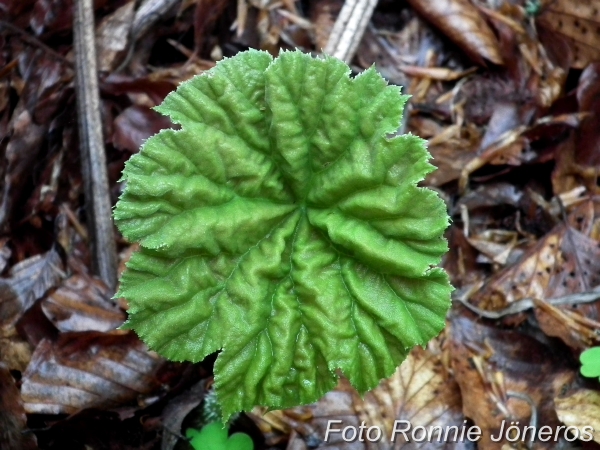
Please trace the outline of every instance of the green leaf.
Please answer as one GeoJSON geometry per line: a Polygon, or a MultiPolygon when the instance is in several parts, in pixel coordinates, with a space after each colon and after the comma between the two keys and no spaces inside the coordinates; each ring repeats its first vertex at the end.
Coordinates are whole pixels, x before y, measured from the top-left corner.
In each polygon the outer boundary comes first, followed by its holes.
{"type": "Polygon", "coordinates": [[[197,431],[194,428],[186,430],[186,436],[190,441],[190,445],[196,450],[227,450],[228,433],[227,429],[220,423],[211,423],[203,427],[201,431],[197,431]]]}
{"type": "Polygon", "coordinates": [[[600,347],[593,347],[588,349],[581,353],[580,357],[580,361],[582,365],[581,370],[581,374],[586,377],[600,377],[600,347]]]}
{"type": "Polygon", "coordinates": [[[118,295],[127,298],[130,308],[125,328],[133,329],[152,348],[172,360],[200,361],[214,351],[221,351],[215,364],[215,386],[225,416],[260,405],[278,409],[313,402],[335,386],[339,369],[361,393],[376,386],[382,378],[389,377],[414,345],[424,345],[443,329],[452,291],[445,271],[435,267],[448,248],[442,234],[449,223],[444,203],[435,192],[416,186],[433,169],[423,140],[413,135],[395,136],[407,98],[371,69],[352,79],[346,64],[329,57],[316,59],[299,52],[283,52],[275,61],[268,53],[251,50],[218,63],[215,68],[181,85],[156,109],[181,125],[181,131],[166,130],[147,140],[140,153],[128,160],[122,179],[128,182],[113,215],[123,236],[142,245],[129,261],[118,295]]]}
{"type": "Polygon", "coordinates": [[[235,433],[228,437],[228,433],[227,428],[220,423],[211,423],[204,426],[201,431],[191,428],[186,430],[186,436],[190,441],[190,445],[196,450],[254,450],[254,444],[250,436],[244,433],[235,433]]]}

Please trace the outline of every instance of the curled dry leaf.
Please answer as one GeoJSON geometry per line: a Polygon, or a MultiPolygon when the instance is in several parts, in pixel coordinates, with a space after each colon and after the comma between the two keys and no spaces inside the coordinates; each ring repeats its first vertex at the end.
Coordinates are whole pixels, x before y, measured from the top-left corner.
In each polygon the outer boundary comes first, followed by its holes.
{"type": "Polygon", "coordinates": [[[457,44],[476,62],[481,65],[485,65],[485,59],[497,64],[503,64],[496,37],[484,18],[473,4],[468,0],[440,0],[436,1],[422,0],[408,0],[414,9],[438,28],[457,44]]]}
{"type": "Polygon", "coordinates": [[[47,318],[61,331],[86,331],[90,330],[103,331],[113,330],[122,324],[126,318],[125,313],[110,301],[111,294],[105,284],[99,280],[81,275],[74,275],[68,279],[54,292],[42,301],[42,309],[47,318]]]}
{"type": "MultiPolygon", "coordinates": [[[[556,348],[551,348],[529,335],[519,331],[499,329],[495,327],[484,325],[469,317],[456,314],[451,317],[449,330],[453,372],[460,387],[463,403],[463,413],[482,429],[482,437],[478,444],[479,448],[488,450],[501,449],[508,442],[504,439],[493,443],[491,436],[497,437],[503,421],[518,421],[521,428],[530,424],[531,417],[536,414],[538,427],[545,426],[555,427],[560,425],[554,409],[553,399],[562,388],[574,379],[573,371],[564,367],[565,355],[558,352],[556,348]],[[513,393],[521,397],[517,398],[513,393]]],[[[545,449],[560,448],[561,441],[535,443],[533,449],[545,449]]]]}
{"type": "Polygon", "coordinates": [[[113,71],[121,61],[117,57],[124,54],[127,49],[131,27],[133,22],[135,1],[130,1],[125,4],[104,18],[96,28],[96,42],[98,65],[98,71],[113,71]]]}
{"type": "Polygon", "coordinates": [[[50,289],[56,286],[64,276],[62,260],[56,250],[52,249],[45,254],[33,256],[13,266],[9,272],[9,278],[0,279],[0,325],[5,325],[13,323],[40,298],[50,289]]]}
{"type": "Polygon", "coordinates": [[[481,252],[480,258],[477,259],[481,262],[494,263],[503,265],[507,264],[510,256],[518,241],[518,233],[513,231],[488,229],[479,234],[467,237],[468,242],[481,252]]]}
{"type": "Polygon", "coordinates": [[[26,412],[46,414],[72,414],[83,409],[93,407],[115,407],[135,399],[141,394],[148,394],[160,386],[155,374],[164,361],[144,346],[133,334],[120,332],[107,333],[91,332],[63,333],[55,343],[45,339],[37,346],[30,363],[24,374],[21,392],[26,412]]]}
{"type": "Polygon", "coordinates": [[[597,431],[600,430],[600,391],[580,388],[554,399],[557,414],[559,418],[565,425],[577,427],[583,435],[584,427],[592,427],[595,432],[592,435],[594,441],[600,444],[600,433],[597,431]]]}

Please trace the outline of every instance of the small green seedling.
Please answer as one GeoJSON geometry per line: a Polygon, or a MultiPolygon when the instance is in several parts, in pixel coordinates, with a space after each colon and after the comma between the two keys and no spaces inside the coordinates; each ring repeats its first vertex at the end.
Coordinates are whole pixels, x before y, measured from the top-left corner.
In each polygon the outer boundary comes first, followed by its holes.
{"type": "Polygon", "coordinates": [[[191,428],[186,431],[186,436],[190,441],[191,446],[196,450],[254,450],[253,440],[246,433],[235,433],[229,436],[227,430],[222,423],[211,423],[204,426],[201,431],[191,428]]]}
{"type": "Polygon", "coordinates": [[[415,345],[424,345],[443,329],[452,291],[446,272],[437,266],[448,247],[443,234],[449,222],[444,203],[434,191],[416,186],[433,168],[423,140],[413,135],[396,135],[406,99],[397,87],[391,86],[372,68],[351,79],[349,66],[331,57],[314,58],[298,51],[284,52],[275,60],[266,52],[251,50],[217,63],[215,68],[180,85],[156,110],[170,117],[181,130],[164,130],[147,140],[140,152],[128,161],[121,180],[128,182],[114,212],[115,222],[127,240],[139,242],[141,247],[131,258],[121,279],[119,294],[129,302],[129,317],[123,328],[133,329],[148,346],[171,360],[196,362],[220,350],[214,369],[216,394],[222,407],[224,422],[235,412],[250,410],[257,405],[278,409],[311,403],[335,387],[340,371],[361,394],[391,375],[415,345]]]}
{"type": "Polygon", "coordinates": [[[580,361],[582,365],[580,370],[582,375],[586,377],[598,377],[600,381],[600,347],[593,347],[588,349],[581,353],[580,357],[580,361]]]}

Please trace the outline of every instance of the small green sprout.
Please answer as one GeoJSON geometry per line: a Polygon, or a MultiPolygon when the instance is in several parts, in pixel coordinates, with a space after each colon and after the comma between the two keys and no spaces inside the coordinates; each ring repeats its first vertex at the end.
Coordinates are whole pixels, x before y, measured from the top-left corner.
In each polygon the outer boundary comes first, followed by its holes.
{"type": "Polygon", "coordinates": [[[191,428],[186,430],[186,436],[190,441],[191,446],[196,450],[254,450],[254,445],[252,440],[246,433],[235,433],[230,436],[228,434],[227,428],[220,423],[211,423],[204,426],[201,431],[191,428]]]}
{"type": "Polygon", "coordinates": [[[261,405],[275,410],[311,403],[335,387],[341,372],[361,394],[391,375],[415,345],[423,346],[443,329],[452,291],[446,272],[437,266],[448,249],[443,234],[449,223],[445,204],[434,191],[417,186],[434,169],[422,138],[412,135],[396,135],[407,96],[401,95],[399,87],[391,86],[372,68],[351,79],[349,66],[331,57],[314,58],[298,51],[282,52],[278,59],[265,52],[251,50],[219,62],[215,68],[182,84],[155,109],[181,126],[181,130],[164,130],[147,140],[140,152],[127,161],[122,180],[128,182],[114,212],[115,222],[127,240],[139,242],[141,247],[131,258],[122,277],[118,295],[129,301],[128,319],[122,328],[133,329],[148,346],[171,360],[196,362],[220,350],[214,369],[216,391],[225,422],[235,413],[261,405]]]}
{"type": "Polygon", "coordinates": [[[586,377],[598,377],[600,381],[600,347],[593,347],[588,349],[581,353],[580,357],[580,361],[582,365],[580,370],[582,375],[586,377]]]}

